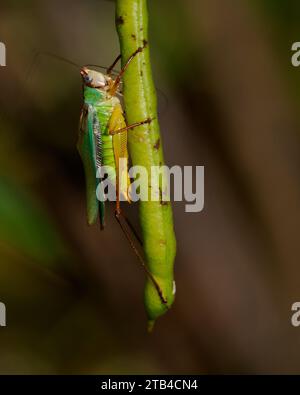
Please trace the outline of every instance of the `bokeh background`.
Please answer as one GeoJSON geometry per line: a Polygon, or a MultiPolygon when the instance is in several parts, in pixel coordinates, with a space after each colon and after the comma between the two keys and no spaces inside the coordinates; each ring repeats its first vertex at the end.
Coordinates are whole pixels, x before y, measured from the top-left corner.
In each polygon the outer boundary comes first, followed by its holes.
{"type": "MultiPolygon", "coordinates": [[[[160,119],[166,160],[169,165],[205,165],[205,210],[196,214],[185,213],[183,201],[174,203],[175,228],[178,244],[176,264],[177,300],[171,311],[159,321],[153,333],[147,334],[143,300],[144,274],[111,214],[105,232],[86,226],[83,170],[75,147],[81,101],[81,80],[77,69],[48,56],[33,57],[37,51],[50,52],[81,64],[94,63],[109,66],[119,51],[114,22],[114,2],[102,0],[31,0],[23,1],[1,1],[0,40],[7,45],[7,67],[0,69],[1,133],[0,156],[0,300],[7,306],[7,328],[0,328],[0,373],[300,373],[300,329],[291,326],[291,304],[300,300],[300,209],[300,124],[300,70],[291,66],[291,43],[300,40],[300,2],[295,0],[149,0],[151,53],[155,84],[164,93],[160,113],[160,119]]],[[[137,207],[133,205],[125,208],[133,222],[137,223],[137,207]]]]}

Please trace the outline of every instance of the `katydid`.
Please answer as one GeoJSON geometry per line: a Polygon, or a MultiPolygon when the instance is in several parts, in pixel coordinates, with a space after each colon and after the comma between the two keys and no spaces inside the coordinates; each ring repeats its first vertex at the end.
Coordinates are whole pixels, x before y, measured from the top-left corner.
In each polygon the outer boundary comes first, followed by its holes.
{"type": "Polygon", "coordinates": [[[130,198],[128,192],[130,181],[127,166],[120,168],[119,164],[120,159],[128,160],[127,141],[127,131],[144,124],[150,123],[151,119],[142,120],[131,125],[126,125],[120,100],[117,96],[122,76],[131,62],[144,48],[139,47],[130,57],[118,75],[113,79],[110,72],[120,57],[107,70],[106,74],[84,67],[80,68],[83,82],[84,102],[80,119],[79,135],[77,147],[83,162],[86,181],[87,215],[88,223],[93,225],[97,220],[99,214],[102,229],[105,223],[105,206],[104,199],[97,199],[96,192],[100,180],[97,178],[98,170],[102,167],[111,169],[107,173],[109,179],[116,189],[116,203],[115,216],[132,248],[140,261],[158,294],[162,303],[168,308],[168,302],[161,289],[160,285],[151,273],[134,243],[129,230],[132,226],[122,212],[120,206],[120,193],[119,186],[121,180],[126,183],[125,199],[129,202],[130,198]]]}
{"type": "Polygon", "coordinates": [[[120,208],[120,192],[118,188],[121,177],[127,186],[125,193],[125,198],[129,203],[130,197],[127,191],[130,184],[127,168],[119,168],[119,159],[128,159],[127,140],[127,132],[141,125],[153,123],[151,119],[145,119],[130,125],[126,125],[122,107],[118,97],[122,77],[130,63],[139,53],[143,51],[143,47],[139,47],[129,58],[119,73],[114,72],[114,67],[121,57],[117,57],[116,61],[108,68],[97,65],[90,65],[82,67],[76,63],[56,54],[40,51],[36,53],[28,75],[30,75],[40,55],[46,55],[71,65],[80,70],[83,82],[84,100],[81,113],[77,147],[82,160],[85,174],[86,184],[87,216],[88,224],[93,225],[100,216],[100,225],[104,229],[105,221],[105,204],[101,197],[98,201],[96,192],[100,181],[99,177],[101,167],[112,169],[108,175],[116,190],[116,203],[115,216],[130,245],[144,269],[150,281],[146,283],[147,294],[145,302],[148,317],[151,322],[160,315],[167,311],[174,299],[174,293],[169,284],[174,284],[169,275],[169,267],[159,266],[159,279],[150,270],[143,257],[133,240],[132,235],[142,244],[137,234],[129,221],[120,208]],[[94,68],[106,69],[106,73],[96,72],[94,68]],[[161,276],[163,271],[165,275],[161,276]]]}

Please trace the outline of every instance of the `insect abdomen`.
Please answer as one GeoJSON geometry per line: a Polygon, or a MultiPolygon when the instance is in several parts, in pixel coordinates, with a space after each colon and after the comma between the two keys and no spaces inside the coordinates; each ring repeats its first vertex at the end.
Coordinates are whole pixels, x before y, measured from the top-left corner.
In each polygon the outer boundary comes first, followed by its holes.
{"type": "Polygon", "coordinates": [[[116,179],[116,168],[114,155],[112,137],[113,136],[105,135],[106,134],[102,135],[102,157],[103,165],[110,181],[114,184],[116,179]]]}

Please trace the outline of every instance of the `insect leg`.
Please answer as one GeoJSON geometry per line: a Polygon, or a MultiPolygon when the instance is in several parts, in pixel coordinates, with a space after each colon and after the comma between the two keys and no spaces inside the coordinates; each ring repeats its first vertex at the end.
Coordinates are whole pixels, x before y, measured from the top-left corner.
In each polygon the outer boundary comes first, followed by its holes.
{"type": "Polygon", "coordinates": [[[108,132],[112,135],[113,135],[124,132],[124,131],[129,130],[142,125],[146,124],[150,124],[152,120],[152,119],[149,118],[143,121],[137,122],[115,130],[111,130],[108,132]]]}
{"type": "Polygon", "coordinates": [[[121,54],[119,55],[118,56],[109,68],[107,68],[107,74],[110,75],[112,71],[118,62],[121,58],[121,54]]]}
{"type": "Polygon", "coordinates": [[[127,216],[125,215],[123,211],[122,210],[122,215],[127,224],[131,231],[134,235],[136,239],[139,243],[142,248],[143,244],[143,243],[135,228],[134,227],[127,216]]]}
{"type": "Polygon", "coordinates": [[[122,212],[120,208],[117,208],[115,212],[115,217],[117,220],[130,245],[140,262],[144,269],[146,273],[152,282],[163,304],[167,305],[167,301],[166,299],[163,295],[161,288],[156,280],[149,270],[142,256],[136,247],[133,241],[129,231],[126,226],[125,223],[123,223],[121,219],[125,219],[126,223],[127,223],[126,219],[122,212]]]}
{"type": "Polygon", "coordinates": [[[138,53],[142,52],[144,48],[145,48],[147,44],[146,43],[143,47],[139,47],[128,59],[124,66],[123,66],[121,70],[117,76],[110,90],[111,95],[115,95],[116,91],[117,91],[123,75],[131,62],[135,57],[138,53]]]}

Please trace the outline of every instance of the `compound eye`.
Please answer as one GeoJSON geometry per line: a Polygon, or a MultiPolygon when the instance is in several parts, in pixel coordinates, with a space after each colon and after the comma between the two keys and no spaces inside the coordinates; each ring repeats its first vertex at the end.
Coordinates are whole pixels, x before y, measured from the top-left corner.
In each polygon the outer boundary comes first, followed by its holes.
{"type": "Polygon", "coordinates": [[[86,83],[90,83],[94,80],[88,75],[87,74],[84,78],[86,82],[86,83]]]}

